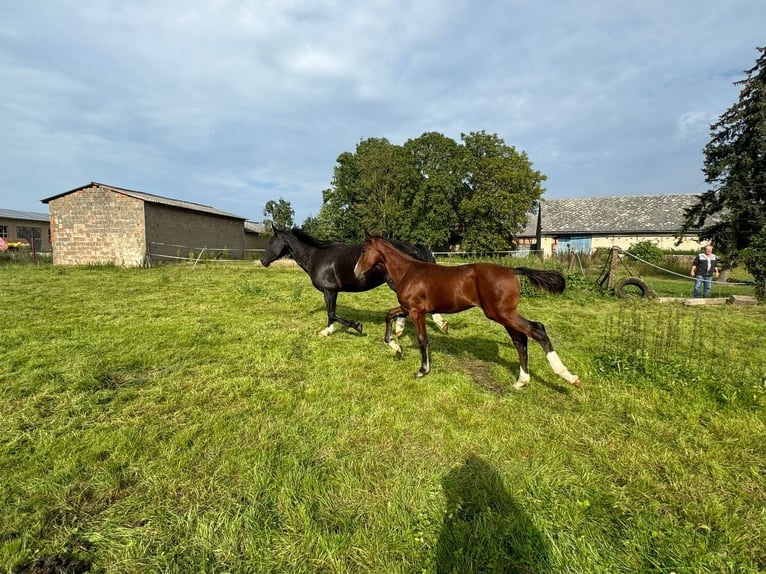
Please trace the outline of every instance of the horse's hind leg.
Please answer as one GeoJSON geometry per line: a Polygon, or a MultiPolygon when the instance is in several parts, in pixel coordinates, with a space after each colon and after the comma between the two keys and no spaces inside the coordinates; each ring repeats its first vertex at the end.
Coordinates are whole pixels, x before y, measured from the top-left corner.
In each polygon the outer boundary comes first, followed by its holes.
{"type": "Polygon", "coordinates": [[[541,345],[554,372],[572,384],[576,387],[580,387],[580,381],[578,376],[571,373],[563,363],[554,349],[550,340],[548,337],[543,323],[539,322],[530,321],[520,315],[516,314],[514,321],[512,323],[513,327],[522,333],[534,339],[541,345]]]}
{"type": "Polygon", "coordinates": [[[529,382],[530,378],[528,367],[528,336],[525,334],[506,326],[506,329],[511,338],[518,353],[520,368],[519,376],[516,382],[513,386],[516,389],[520,389],[526,385],[529,382]]]}
{"type": "Polygon", "coordinates": [[[336,322],[340,323],[346,327],[355,329],[360,334],[362,334],[362,325],[359,323],[341,318],[336,315],[337,292],[328,291],[323,292],[326,307],[328,322],[326,328],[320,332],[320,336],[330,336],[334,331],[334,323],[336,322]]]}

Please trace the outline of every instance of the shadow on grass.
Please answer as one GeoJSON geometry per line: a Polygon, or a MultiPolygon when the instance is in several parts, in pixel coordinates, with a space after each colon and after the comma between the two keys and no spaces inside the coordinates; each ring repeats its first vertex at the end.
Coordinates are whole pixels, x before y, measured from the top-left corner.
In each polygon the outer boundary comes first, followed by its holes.
{"type": "Polygon", "coordinates": [[[443,477],[442,484],[446,501],[446,508],[434,560],[436,573],[481,573],[496,572],[524,574],[542,573],[550,571],[548,547],[544,538],[524,511],[505,488],[500,476],[489,463],[472,454],[466,462],[443,477]]]}

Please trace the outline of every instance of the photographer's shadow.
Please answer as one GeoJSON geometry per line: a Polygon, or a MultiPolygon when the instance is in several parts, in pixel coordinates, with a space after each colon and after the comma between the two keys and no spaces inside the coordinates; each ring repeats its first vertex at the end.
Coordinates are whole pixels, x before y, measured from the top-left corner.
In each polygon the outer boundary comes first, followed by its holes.
{"type": "Polygon", "coordinates": [[[485,573],[492,572],[515,573],[541,573],[549,571],[548,547],[544,538],[524,511],[515,502],[504,486],[501,477],[488,463],[473,454],[460,466],[443,477],[442,484],[446,500],[446,509],[435,555],[435,572],[440,573],[485,573]]]}

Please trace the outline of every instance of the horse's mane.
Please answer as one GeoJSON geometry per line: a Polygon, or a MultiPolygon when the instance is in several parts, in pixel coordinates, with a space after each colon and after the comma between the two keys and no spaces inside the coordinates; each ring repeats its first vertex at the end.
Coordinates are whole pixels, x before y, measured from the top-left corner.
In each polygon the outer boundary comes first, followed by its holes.
{"type": "Polygon", "coordinates": [[[325,240],[321,240],[314,237],[300,228],[294,228],[289,232],[291,233],[302,242],[318,248],[324,248],[334,243],[334,242],[325,240]]]}
{"type": "Polygon", "coordinates": [[[378,236],[392,244],[400,251],[412,257],[425,262],[437,263],[430,249],[425,244],[413,244],[397,239],[378,236]]]}

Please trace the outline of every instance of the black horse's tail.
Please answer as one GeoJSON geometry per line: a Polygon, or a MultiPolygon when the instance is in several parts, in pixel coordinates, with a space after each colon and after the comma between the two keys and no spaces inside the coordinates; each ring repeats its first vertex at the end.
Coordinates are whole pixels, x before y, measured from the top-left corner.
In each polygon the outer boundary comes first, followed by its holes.
{"type": "Polygon", "coordinates": [[[528,278],[533,287],[543,290],[550,293],[559,294],[563,292],[566,285],[566,281],[564,275],[558,271],[554,270],[546,270],[534,269],[523,267],[518,267],[513,269],[517,274],[522,275],[528,278]]]}

